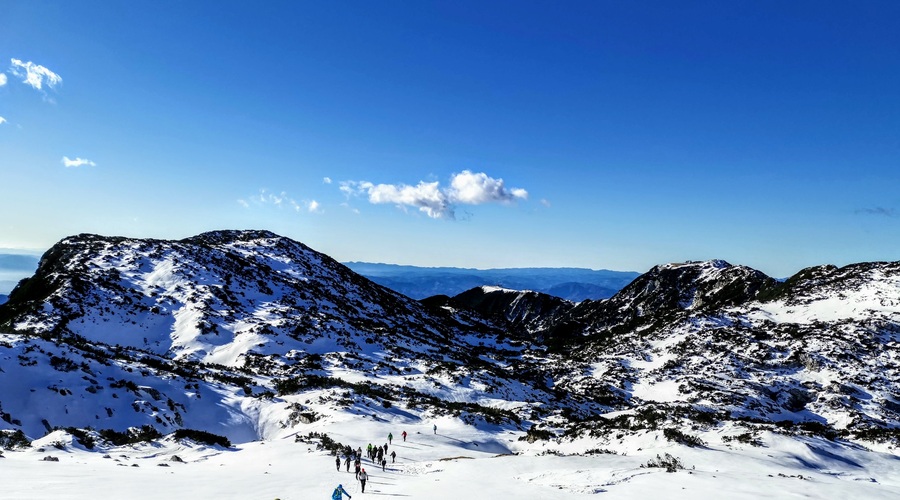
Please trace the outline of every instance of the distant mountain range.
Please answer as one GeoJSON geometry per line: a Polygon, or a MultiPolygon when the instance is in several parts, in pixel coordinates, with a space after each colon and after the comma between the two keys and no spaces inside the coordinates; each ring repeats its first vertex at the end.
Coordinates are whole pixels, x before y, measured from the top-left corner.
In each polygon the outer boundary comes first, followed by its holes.
{"type": "Polygon", "coordinates": [[[575,302],[609,298],[640,275],[636,272],[632,272],[575,268],[535,268],[477,269],[446,267],[424,267],[348,261],[345,265],[355,272],[375,282],[414,299],[421,299],[437,295],[453,296],[475,287],[492,286],[515,290],[541,292],[575,302]]]}
{"type": "Polygon", "coordinates": [[[37,268],[40,256],[36,254],[6,253],[0,253],[0,303],[5,302],[5,296],[22,278],[32,275],[37,268]]]}

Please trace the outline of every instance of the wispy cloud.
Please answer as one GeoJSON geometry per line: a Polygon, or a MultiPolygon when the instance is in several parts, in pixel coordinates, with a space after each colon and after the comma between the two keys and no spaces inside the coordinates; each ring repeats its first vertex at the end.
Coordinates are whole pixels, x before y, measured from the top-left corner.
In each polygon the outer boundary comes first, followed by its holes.
{"type": "Polygon", "coordinates": [[[6,85],[7,81],[7,77],[5,73],[0,73],[0,87],[6,85]]]}
{"type": "Polygon", "coordinates": [[[75,159],[71,159],[66,156],[64,156],[61,161],[65,167],[69,168],[78,167],[86,165],[91,166],[97,166],[94,162],[90,160],[77,157],[75,159]]]}
{"type": "Polygon", "coordinates": [[[286,209],[298,212],[320,213],[324,212],[319,202],[314,200],[308,201],[298,201],[283,191],[277,193],[264,189],[260,189],[258,194],[244,198],[238,199],[237,203],[243,207],[249,209],[255,207],[271,206],[280,209],[286,209]]]}
{"type": "Polygon", "coordinates": [[[420,181],[417,185],[393,184],[376,184],[366,181],[347,181],[340,183],[340,190],[349,196],[360,195],[366,196],[369,202],[375,204],[394,204],[404,210],[410,207],[415,208],[429,217],[437,219],[456,219],[455,208],[457,204],[477,205],[494,202],[501,203],[510,203],[520,199],[527,199],[528,193],[524,188],[507,188],[503,180],[493,178],[484,173],[473,173],[467,169],[450,177],[450,187],[442,188],[438,182],[430,182],[420,181]]]}
{"type": "Polygon", "coordinates": [[[323,178],[323,183],[326,184],[332,184],[332,182],[333,182],[331,178],[326,176],[326,177],[323,178]]]}
{"type": "Polygon", "coordinates": [[[896,209],[883,207],[878,206],[873,208],[867,208],[859,209],[855,211],[856,214],[869,215],[883,216],[890,217],[897,217],[897,213],[896,209]]]}
{"type": "Polygon", "coordinates": [[[24,62],[18,59],[12,58],[10,70],[12,74],[23,79],[23,82],[31,86],[37,90],[43,90],[45,84],[51,89],[62,83],[62,78],[57,74],[42,65],[34,64],[32,61],[24,62]]]}
{"type": "Polygon", "coordinates": [[[6,123],[7,121],[4,117],[0,116],[0,124],[6,123]]]}
{"type": "Polygon", "coordinates": [[[340,206],[345,208],[358,216],[360,213],[359,209],[353,207],[348,203],[345,202],[340,204],[340,206]]]}

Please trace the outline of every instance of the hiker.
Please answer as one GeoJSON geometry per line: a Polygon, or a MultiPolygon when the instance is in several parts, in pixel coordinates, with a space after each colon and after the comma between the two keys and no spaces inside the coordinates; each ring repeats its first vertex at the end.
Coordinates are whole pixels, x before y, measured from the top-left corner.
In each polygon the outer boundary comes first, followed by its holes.
{"type": "Polygon", "coordinates": [[[349,472],[349,470],[351,462],[351,456],[348,454],[345,461],[346,469],[347,472],[349,472]]]}
{"type": "Polygon", "coordinates": [[[332,495],[332,500],[342,500],[343,498],[343,494],[346,494],[348,498],[352,498],[350,494],[345,491],[342,486],[342,485],[339,484],[335,489],[332,495]]]}
{"type": "Polygon", "coordinates": [[[436,436],[436,431],[437,427],[435,423],[433,426],[433,431],[436,436]]]}
{"type": "Polygon", "coordinates": [[[383,447],[384,453],[387,453],[388,449],[388,444],[386,443],[383,447]]]}
{"type": "Polygon", "coordinates": [[[384,473],[387,461],[387,460],[383,458],[381,461],[382,470],[384,473]]]}
{"type": "Polygon", "coordinates": [[[396,451],[392,451],[390,455],[392,459],[391,464],[395,463],[396,453],[396,451]]]}
{"type": "Polygon", "coordinates": [[[335,462],[336,464],[336,468],[338,472],[340,471],[340,467],[341,463],[340,457],[336,457],[335,462]]]}
{"type": "Polygon", "coordinates": [[[368,476],[364,468],[360,470],[360,472],[358,477],[361,484],[361,492],[363,492],[364,494],[365,489],[365,485],[368,478],[368,476]]]}
{"type": "Polygon", "coordinates": [[[359,479],[359,475],[361,468],[361,462],[359,456],[355,461],[355,472],[357,481],[359,479]]]}
{"type": "Polygon", "coordinates": [[[403,431],[402,434],[402,438],[405,443],[407,436],[407,432],[405,431],[403,431]]]}
{"type": "Polygon", "coordinates": [[[388,437],[388,443],[391,443],[392,441],[392,437],[393,439],[392,433],[389,433],[387,437],[388,437]]]}

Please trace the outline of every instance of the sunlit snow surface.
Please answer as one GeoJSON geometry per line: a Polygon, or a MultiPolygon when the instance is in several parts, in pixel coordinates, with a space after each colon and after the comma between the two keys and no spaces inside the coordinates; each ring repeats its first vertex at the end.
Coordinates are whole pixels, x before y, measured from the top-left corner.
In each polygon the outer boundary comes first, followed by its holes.
{"type": "Polygon", "coordinates": [[[357,447],[386,443],[389,431],[395,438],[389,449],[397,452],[397,462],[388,464],[385,472],[365,459],[363,465],[370,477],[364,496],[433,499],[481,499],[656,498],[685,499],[712,498],[758,499],[763,498],[891,499],[900,497],[900,460],[894,455],[813,439],[765,435],[765,447],[729,446],[711,440],[708,449],[687,448],[668,443],[654,432],[601,444],[617,454],[557,456],[581,452],[595,443],[577,442],[564,445],[539,442],[531,445],[517,440],[518,434],[502,430],[482,431],[452,419],[421,420],[373,410],[378,420],[361,414],[335,414],[324,421],[285,431],[271,421],[270,440],[241,443],[229,449],[174,442],[84,452],[66,433],[56,432],[36,441],[29,451],[5,452],[1,464],[4,474],[2,498],[56,499],[133,498],[220,498],[301,499],[328,498],[335,485],[342,484],[351,495],[362,494],[352,472],[335,471],[334,458],[306,443],[294,442],[295,433],[327,432],[334,440],[357,447]],[[679,458],[686,468],[673,473],[641,465],[666,453],[679,458]],[[399,438],[403,429],[410,433],[406,443],[399,438]],[[47,456],[57,457],[59,462],[42,461],[47,456]],[[186,463],[171,461],[175,454],[186,463]],[[432,424],[438,424],[437,434],[432,434],[432,424]]]}

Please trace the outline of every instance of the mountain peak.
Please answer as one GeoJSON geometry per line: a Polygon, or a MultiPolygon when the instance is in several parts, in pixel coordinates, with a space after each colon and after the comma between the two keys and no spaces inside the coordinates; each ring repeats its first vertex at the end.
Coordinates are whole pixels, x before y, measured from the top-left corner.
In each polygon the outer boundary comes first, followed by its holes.
{"type": "Polygon", "coordinates": [[[641,305],[641,309],[658,310],[706,309],[743,302],[754,297],[759,290],[774,285],[775,281],[761,272],[745,266],[734,266],[723,260],[717,259],[705,261],[692,261],[656,266],[623,289],[614,299],[630,301],[641,305]]]}
{"type": "Polygon", "coordinates": [[[183,239],[182,242],[216,244],[226,244],[236,242],[244,242],[258,240],[270,240],[284,238],[281,236],[268,230],[260,230],[251,229],[247,230],[215,230],[202,233],[198,235],[183,239]]]}
{"type": "Polygon", "coordinates": [[[670,263],[655,266],[656,268],[665,269],[698,269],[703,270],[724,269],[732,267],[734,266],[727,261],[720,259],[710,259],[712,260],[698,261],[689,260],[684,262],[670,263]]]}

